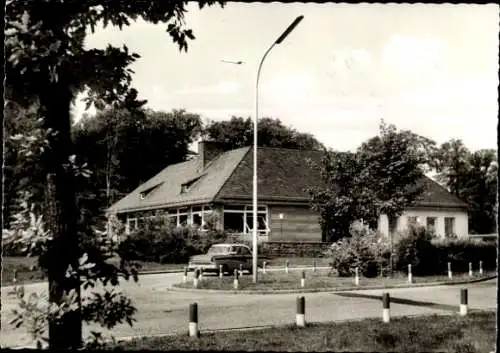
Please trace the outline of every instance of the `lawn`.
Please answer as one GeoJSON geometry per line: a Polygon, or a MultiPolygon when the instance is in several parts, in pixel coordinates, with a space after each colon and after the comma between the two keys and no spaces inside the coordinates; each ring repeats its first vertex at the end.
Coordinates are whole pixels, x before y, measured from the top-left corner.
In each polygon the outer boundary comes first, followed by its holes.
{"type": "MultiPolygon", "coordinates": [[[[46,280],[41,270],[37,269],[37,257],[2,257],[2,278],[1,285],[6,286],[14,284],[13,279],[14,270],[17,270],[17,284],[27,284],[46,280]]],[[[317,266],[328,266],[328,260],[324,258],[320,258],[316,259],[307,257],[301,258],[273,258],[267,262],[267,266],[285,266],[286,261],[289,261],[289,267],[312,266],[315,260],[317,266]]],[[[142,267],[141,272],[156,271],[168,271],[175,270],[182,271],[187,264],[164,264],[153,262],[141,262],[142,267]]],[[[108,261],[117,265],[119,264],[119,258],[113,258],[108,261]]]]}
{"type": "MultiPolygon", "coordinates": [[[[246,274],[239,277],[239,290],[255,290],[260,291],[286,289],[301,289],[301,279],[303,271],[290,269],[288,275],[282,268],[278,271],[266,271],[266,275],[259,271],[259,281],[253,284],[252,276],[246,274]]],[[[305,271],[306,280],[305,283],[305,289],[330,288],[352,288],[354,285],[354,277],[340,277],[329,274],[329,270],[325,269],[319,269],[314,272],[311,268],[305,271]]],[[[359,287],[378,286],[391,287],[395,285],[402,285],[407,284],[407,279],[406,275],[400,274],[396,274],[391,277],[360,278],[359,287]]],[[[233,290],[233,277],[227,275],[222,278],[211,275],[206,275],[198,285],[199,289],[233,290]]],[[[450,281],[446,275],[435,275],[437,276],[413,277],[412,282],[418,284],[436,282],[448,282],[450,281]]],[[[187,282],[173,285],[182,288],[193,288],[192,277],[187,282]]],[[[471,278],[468,275],[460,274],[455,274],[452,280],[467,280],[471,278]]],[[[478,274],[473,278],[481,278],[478,274]]],[[[482,276],[486,277],[488,273],[482,276]]]]}
{"type": "MultiPolygon", "coordinates": [[[[3,286],[14,285],[14,270],[17,270],[17,284],[25,284],[43,281],[46,279],[42,271],[38,267],[37,257],[2,257],[2,276],[1,285],[3,286]]],[[[150,271],[177,270],[182,271],[186,264],[163,264],[152,262],[141,262],[141,272],[150,271]]],[[[119,259],[113,258],[108,261],[117,265],[119,264],[119,259]]]]}
{"type": "Polygon", "coordinates": [[[199,339],[191,338],[184,335],[137,339],[133,341],[120,343],[108,349],[126,350],[189,351],[317,351],[406,352],[438,351],[443,352],[495,352],[496,334],[496,317],[494,312],[476,312],[462,318],[458,315],[406,317],[392,319],[389,324],[382,324],[380,319],[370,319],[354,322],[310,324],[305,328],[298,328],[293,325],[268,329],[248,331],[233,331],[201,334],[199,339]]]}

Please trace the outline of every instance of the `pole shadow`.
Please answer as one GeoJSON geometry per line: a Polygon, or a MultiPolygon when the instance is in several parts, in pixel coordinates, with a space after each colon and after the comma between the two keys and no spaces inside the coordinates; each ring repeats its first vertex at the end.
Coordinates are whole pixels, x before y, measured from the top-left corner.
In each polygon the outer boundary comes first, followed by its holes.
{"type": "MultiPolygon", "coordinates": [[[[458,310],[458,305],[452,305],[436,303],[433,302],[419,301],[408,299],[394,297],[390,297],[390,303],[421,307],[425,307],[435,309],[446,311],[455,312],[458,310]]],[[[344,293],[332,293],[332,295],[337,295],[343,297],[359,298],[372,299],[382,301],[382,296],[373,295],[357,293],[351,293],[348,292],[344,293]]]]}

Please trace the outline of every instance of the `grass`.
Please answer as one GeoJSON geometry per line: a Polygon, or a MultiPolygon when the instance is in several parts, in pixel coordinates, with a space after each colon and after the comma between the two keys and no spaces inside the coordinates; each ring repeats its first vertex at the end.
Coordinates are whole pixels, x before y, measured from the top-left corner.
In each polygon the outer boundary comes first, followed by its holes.
{"type": "MultiPolygon", "coordinates": [[[[46,280],[42,271],[38,268],[37,257],[9,257],[7,256],[2,258],[2,275],[1,286],[7,286],[15,284],[13,280],[14,276],[14,270],[17,270],[17,284],[26,284],[38,282],[46,280]]],[[[324,258],[320,258],[316,259],[307,257],[299,258],[283,258],[279,257],[267,261],[267,266],[284,266],[288,259],[290,267],[307,266],[312,266],[315,259],[317,266],[328,266],[328,260],[324,258]]],[[[177,270],[182,271],[187,264],[165,264],[153,262],[141,262],[142,267],[141,272],[156,271],[164,271],[177,270]]],[[[113,258],[108,261],[117,265],[119,264],[119,258],[113,258]]]]}
{"type": "Polygon", "coordinates": [[[318,351],[405,352],[415,352],[430,351],[466,353],[495,351],[496,335],[496,318],[494,312],[475,312],[465,317],[455,316],[426,316],[394,318],[387,324],[382,324],[380,319],[369,319],[353,322],[310,324],[305,328],[298,328],[292,325],[268,329],[247,331],[231,331],[201,334],[198,340],[184,335],[137,339],[132,341],[119,343],[110,349],[122,350],[195,351],[318,351]]]}
{"type": "MultiPolygon", "coordinates": [[[[259,281],[253,284],[252,276],[244,275],[239,278],[239,290],[252,290],[256,291],[301,289],[301,281],[302,271],[291,269],[288,274],[283,270],[277,271],[269,271],[264,274],[259,272],[259,281]]],[[[318,269],[315,273],[310,269],[305,271],[306,277],[305,289],[332,288],[350,288],[354,286],[354,277],[341,277],[329,275],[329,270],[323,269],[318,269]]],[[[402,285],[407,283],[407,276],[400,274],[396,274],[391,277],[364,278],[360,277],[359,287],[378,286],[390,287],[396,285],[402,285]]],[[[233,290],[233,280],[232,276],[224,276],[222,279],[217,276],[204,276],[202,281],[199,282],[198,287],[200,289],[233,290]]],[[[438,276],[413,277],[413,283],[418,284],[436,282],[448,282],[450,281],[446,275],[436,275],[438,276]]],[[[193,288],[192,280],[188,281],[189,282],[173,285],[182,288],[193,288]]],[[[471,278],[466,275],[457,275],[452,278],[455,280],[467,280],[471,278]]],[[[480,278],[478,275],[473,278],[480,278]]]]}
{"type": "MultiPolygon", "coordinates": [[[[16,284],[26,284],[38,282],[47,280],[46,278],[38,267],[38,261],[37,257],[2,257],[2,274],[1,287],[16,284]],[[16,275],[17,282],[14,282],[14,270],[18,271],[16,275]]],[[[163,264],[152,262],[141,262],[142,267],[140,272],[151,271],[176,270],[181,271],[185,266],[185,264],[163,264]]],[[[119,258],[113,258],[108,261],[117,265],[119,264],[119,258]]]]}

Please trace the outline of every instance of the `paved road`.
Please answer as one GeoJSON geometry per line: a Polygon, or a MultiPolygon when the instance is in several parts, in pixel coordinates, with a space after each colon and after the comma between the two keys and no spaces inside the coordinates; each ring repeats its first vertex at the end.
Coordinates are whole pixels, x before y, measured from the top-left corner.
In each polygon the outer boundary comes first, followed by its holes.
{"type": "MultiPolygon", "coordinates": [[[[254,327],[293,323],[295,319],[295,302],[298,294],[285,294],[267,295],[178,292],[169,290],[173,284],[181,281],[182,273],[141,276],[138,284],[126,283],[120,288],[132,297],[138,309],[136,324],[132,327],[122,324],[111,332],[116,338],[132,336],[186,333],[189,303],[197,302],[199,306],[199,321],[201,330],[214,330],[232,328],[254,327]]],[[[322,293],[306,293],[306,318],[308,322],[340,321],[373,317],[380,317],[381,311],[380,295],[387,290],[363,290],[354,292],[322,293]]],[[[401,288],[388,290],[391,295],[391,316],[414,315],[430,313],[450,313],[457,312],[460,299],[460,286],[441,286],[435,287],[401,288]]],[[[29,345],[29,338],[22,329],[14,330],[8,323],[11,309],[16,306],[15,302],[7,296],[7,291],[2,289],[1,332],[1,345],[5,347],[15,347],[29,345]]],[[[496,280],[466,285],[469,289],[469,305],[471,309],[496,309],[496,280]]],[[[26,285],[26,292],[46,290],[46,283],[26,285]]],[[[90,328],[86,326],[84,331],[89,332],[90,328]]]]}

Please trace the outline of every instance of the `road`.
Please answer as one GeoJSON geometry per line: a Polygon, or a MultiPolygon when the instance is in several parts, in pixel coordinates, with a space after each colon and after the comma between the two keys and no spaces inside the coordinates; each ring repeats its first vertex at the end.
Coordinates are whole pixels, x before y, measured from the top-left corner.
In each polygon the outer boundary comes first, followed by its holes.
{"type": "MultiPolygon", "coordinates": [[[[190,303],[197,302],[199,307],[199,324],[201,331],[237,328],[268,326],[293,323],[295,319],[296,301],[297,294],[233,294],[182,292],[169,290],[173,284],[181,281],[182,273],[169,274],[145,275],[140,277],[139,283],[125,283],[119,288],[133,299],[138,311],[136,315],[137,321],[134,326],[120,325],[109,332],[116,338],[145,335],[187,333],[188,309],[190,303]]],[[[306,321],[312,322],[339,321],[380,317],[381,313],[380,295],[387,290],[391,295],[391,316],[417,315],[429,313],[445,314],[457,312],[460,301],[460,290],[463,286],[448,286],[404,288],[385,290],[363,290],[352,292],[324,293],[306,293],[306,321]]],[[[2,287],[1,332],[1,347],[17,347],[29,345],[31,341],[23,329],[15,329],[8,323],[11,309],[16,307],[15,301],[7,295],[8,290],[2,287]]],[[[469,289],[469,308],[474,309],[496,309],[496,279],[465,286],[469,289]]],[[[26,293],[47,290],[46,282],[26,285],[26,293]]],[[[92,327],[85,326],[84,330],[87,334],[92,327]]]]}

